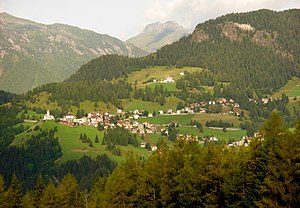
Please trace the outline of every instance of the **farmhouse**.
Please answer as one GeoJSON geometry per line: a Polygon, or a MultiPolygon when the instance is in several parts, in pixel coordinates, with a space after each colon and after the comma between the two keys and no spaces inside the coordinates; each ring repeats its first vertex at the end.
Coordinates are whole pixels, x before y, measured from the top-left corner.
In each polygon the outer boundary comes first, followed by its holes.
{"type": "Polygon", "coordinates": [[[172,76],[168,76],[161,82],[164,83],[173,83],[176,81],[174,81],[172,76]]]}

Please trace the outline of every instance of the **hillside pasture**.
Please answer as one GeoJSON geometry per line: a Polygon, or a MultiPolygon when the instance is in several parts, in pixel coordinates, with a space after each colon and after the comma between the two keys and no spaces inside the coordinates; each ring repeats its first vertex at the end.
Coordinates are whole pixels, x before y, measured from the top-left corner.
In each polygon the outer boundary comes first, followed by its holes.
{"type": "Polygon", "coordinates": [[[239,117],[231,115],[225,114],[215,114],[201,113],[197,113],[194,118],[195,120],[200,122],[204,127],[206,122],[206,121],[215,120],[221,120],[225,122],[232,123],[234,127],[239,127],[241,122],[239,119],[239,117]]]}
{"type": "Polygon", "coordinates": [[[127,100],[123,100],[122,105],[123,106],[125,111],[132,111],[137,109],[140,110],[145,110],[151,113],[155,111],[156,111],[157,114],[159,110],[163,110],[165,111],[169,109],[175,110],[178,102],[183,100],[181,100],[175,97],[169,97],[165,99],[167,100],[166,101],[165,105],[161,106],[158,102],[152,102],[144,101],[137,99],[132,99],[131,101],[127,100]]]}
{"type": "MultiPolygon", "coordinates": [[[[99,154],[106,153],[110,157],[119,162],[124,160],[126,155],[129,150],[140,156],[146,156],[152,154],[152,152],[148,152],[146,149],[138,147],[134,147],[131,145],[126,146],[128,147],[116,145],[121,149],[122,156],[115,156],[105,149],[105,146],[101,145],[103,140],[104,132],[99,132],[96,127],[86,126],[71,127],[52,121],[45,122],[40,122],[36,125],[39,125],[41,129],[54,129],[56,126],[58,131],[56,132],[55,136],[59,138],[59,142],[62,149],[63,155],[59,162],[64,162],[69,160],[78,159],[85,155],[95,157],[99,154]],[[81,133],[86,133],[88,138],[92,140],[94,147],[89,147],[89,143],[84,143],[79,139],[81,133]],[[95,136],[98,135],[99,143],[95,143],[95,136]]],[[[38,132],[33,130],[35,126],[31,126],[31,131],[26,131],[16,136],[15,140],[13,141],[12,146],[20,146],[24,144],[31,136],[37,134],[38,132]]]]}
{"type": "Polygon", "coordinates": [[[193,119],[195,115],[193,114],[185,114],[175,115],[171,115],[165,114],[167,115],[158,115],[154,117],[150,118],[144,118],[138,119],[138,122],[141,123],[145,122],[149,122],[153,124],[161,124],[177,123],[180,125],[184,125],[184,126],[189,124],[192,119],[193,119]]]}
{"type": "Polygon", "coordinates": [[[164,66],[157,66],[155,67],[145,68],[135,72],[129,74],[128,78],[128,82],[135,84],[136,81],[138,86],[144,85],[142,84],[152,79],[160,80],[163,79],[168,76],[173,76],[174,80],[176,80],[180,78],[181,77],[180,73],[186,71],[191,73],[194,72],[199,72],[204,70],[203,68],[191,67],[187,67],[179,68],[164,66]]]}
{"type": "Polygon", "coordinates": [[[300,78],[296,77],[293,77],[292,79],[288,81],[286,85],[277,92],[276,92],[271,96],[276,99],[281,97],[283,93],[292,98],[300,96],[300,78]]]}

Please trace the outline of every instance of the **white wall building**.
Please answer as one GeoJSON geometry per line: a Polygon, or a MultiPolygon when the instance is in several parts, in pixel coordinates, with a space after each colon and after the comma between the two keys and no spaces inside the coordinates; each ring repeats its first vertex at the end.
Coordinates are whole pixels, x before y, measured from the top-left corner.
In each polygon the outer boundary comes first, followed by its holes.
{"type": "Polygon", "coordinates": [[[47,112],[44,116],[43,120],[55,120],[54,116],[52,115],[50,115],[50,111],[48,109],[47,112]]]}

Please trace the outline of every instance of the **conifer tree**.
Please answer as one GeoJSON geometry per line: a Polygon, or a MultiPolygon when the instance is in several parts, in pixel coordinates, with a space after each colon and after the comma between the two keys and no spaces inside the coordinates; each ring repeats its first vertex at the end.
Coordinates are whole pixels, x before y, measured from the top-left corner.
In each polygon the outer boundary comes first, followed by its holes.
{"type": "Polygon", "coordinates": [[[57,202],[59,207],[78,207],[82,206],[83,202],[82,196],[76,180],[74,176],[70,174],[67,174],[67,175],[63,177],[58,187],[57,188],[57,202]]]}
{"type": "Polygon", "coordinates": [[[2,175],[0,175],[0,207],[5,207],[6,198],[6,194],[4,188],[4,181],[2,175]]]}
{"type": "Polygon", "coordinates": [[[57,190],[52,180],[50,180],[47,186],[44,191],[44,193],[41,197],[41,203],[40,207],[58,207],[58,205],[57,190]]]}
{"type": "Polygon", "coordinates": [[[40,207],[41,202],[41,198],[44,193],[45,187],[44,181],[42,176],[40,173],[37,178],[37,179],[34,189],[33,194],[34,202],[34,206],[36,207],[40,207]]]}
{"type": "Polygon", "coordinates": [[[95,138],[95,143],[99,143],[99,139],[97,134],[95,138]]]}
{"type": "Polygon", "coordinates": [[[21,185],[15,174],[14,174],[11,180],[10,185],[7,192],[7,202],[10,208],[11,207],[19,207],[21,206],[22,198],[22,190],[21,185]]]}

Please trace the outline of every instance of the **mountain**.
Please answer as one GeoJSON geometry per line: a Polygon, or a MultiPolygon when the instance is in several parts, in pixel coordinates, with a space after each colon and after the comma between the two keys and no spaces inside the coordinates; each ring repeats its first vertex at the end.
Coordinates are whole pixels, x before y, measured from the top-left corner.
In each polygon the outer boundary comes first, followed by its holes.
{"type": "Polygon", "coordinates": [[[231,83],[231,87],[236,91],[236,89],[249,90],[249,96],[253,90],[261,96],[268,94],[286,84],[291,77],[300,75],[300,42],[298,41],[300,37],[300,25],[299,21],[300,13],[299,9],[290,10],[277,12],[269,10],[260,10],[251,12],[230,14],[207,21],[198,25],[191,35],[184,37],[170,45],[164,46],[155,53],[140,59],[131,59],[120,61],[113,63],[119,67],[114,67],[116,77],[108,77],[108,74],[100,72],[107,69],[103,65],[108,65],[106,58],[94,60],[78,70],[71,78],[73,80],[82,80],[90,74],[94,74],[93,79],[112,79],[143,67],[148,66],[174,66],[181,67],[185,66],[206,68],[212,72],[216,81],[220,82],[231,83]]]}
{"type": "Polygon", "coordinates": [[[68,77],[78,69],[83,64],[96,57],[108,54],[117,54],[127,56],[142,56],[147,53],[129,43],[125,43],[120,40],[107,35],[103,35],[76,27],[61,24],[45,25],[33,22],[28,20],[17,18],[6,13],[0,13],[0,88],[3,90],[20,93],[49,82],[61,81],[68,77]]]}
{"type": "Polygon", "coordinates": [[[178,40],[182,37],[188,34],[188,30],[186,29],[182,26],[174,22],[170,21],[163,23],[155,23],[147,25],[142,33],[134,37],[130,38],[127,42],[131,43],[140,48],[150,53],[154,52],[158,49],[168,44],[170,44],[178,40]]]}

